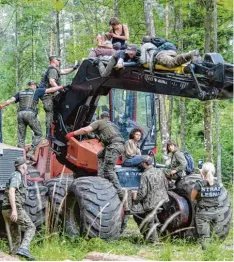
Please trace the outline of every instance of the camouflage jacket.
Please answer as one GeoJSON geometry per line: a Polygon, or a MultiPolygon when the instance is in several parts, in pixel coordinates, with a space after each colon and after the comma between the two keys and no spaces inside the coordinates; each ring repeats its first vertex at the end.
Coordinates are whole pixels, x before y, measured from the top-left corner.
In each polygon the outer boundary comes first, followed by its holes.
{"type": "Polygon", "coordinates": [[[133,204],[136,204],[141,203],[143,207],[144,211],[148,211],[154,209],[158,203],[162,200],[166,202],[169,200],[168,193],[167,194],[168,188],[168,183],[166,178],[164,174],[161,170],[156,169],[152,166],[148,168],[142,173],[141,178],[140,184],[136,199],[133,204]]]}
{"type": "Polygon", "coordinates": [[[181,173],[186,170],[185,169],[187,164],[187,162],[184,156],[183,152],[182,152],[179,150],[175,151],[172,155],[171,162],[171,168],[172,170],[176,170],[178,172],[176,173],[181,173]]]}
{"type": "Polygon", "coordinates": [[[23,175],[18,171],[16,171],[11,174],[11,175],[4,194],[4,197],[2,205],[2,209],[11,209],[11,207],[9,197],[9,189],[12,187],[16,189],[15,192],[15,199],[16,207],[18,208],[22,208],[22,206],[23,206],[27,196],[27,184],[25,180],[23,175]]]}

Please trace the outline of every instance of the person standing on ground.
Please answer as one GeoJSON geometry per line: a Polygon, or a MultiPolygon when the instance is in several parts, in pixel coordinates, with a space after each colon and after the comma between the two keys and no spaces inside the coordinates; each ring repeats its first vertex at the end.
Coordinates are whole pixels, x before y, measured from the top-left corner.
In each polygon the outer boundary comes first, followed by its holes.
{"type": "Polygon", "coordinates": [[[114,17],[110,19],[109,24],[111,26],[111,30],[107,33],[105,35],[112,40],[113,47],[115,50],[125,49],[126,47],[126,43],[125,43],[129,38],[129,33],[128,26],[126,25],[121,25],[119,19],[115,17],[114,17]]]}
{"type": "MultiPolygon", "coordinates": [[[[55,56],[50,56],[49,59],[50,64],[49,66],[44,73],[43,72],[42,78],[38,86],[39,88],[43,88],[47,89],[55,87],[58,87],[60,84],[60,76],[69,74],[74,71],[78,68],[79,64],[75,65],[73,68],[65,69],[60,70],[59,68],[61,60],[59,57],[55,56]]],[[[53,95],[48,93],[42,97],[41,100],[42,100],[44,109],[46,113],[46,138],[47,136],[48,138],[51,133],[51,127],[53,120],[53,95]]]]}
{"type": "Polygon", "coordinates": [[[202,181],[197,181],[191,193],[191,200],[193,201],[197,200],[195,220],[196,222],[197,230],[201,243],[202,249],[205,250],[207,245],[210,241],[212,224],[217,224],[219,220],[220,215],[218,211],[219,202],[218,199],[221,193],[221,188],[219,184],[214,180],[215,170],[213,163],[207,162],[203,164],[201,171],[202,181]]]}
{"type": "Polygon", "coordinates": [[[70,138],[75,136],[87,134],[91,132],[95,133],[99,136],[100,140],[105,148],[98,153],[98,175],[107,179],[114,185],[121,200],[123,199],[123,193],[117,176],[114,170],[117,161],[119,156],[124,152],[124,140],[122,136],[119,131],[118,126],[111,122],[109,116],[108,112],[104,111],[101,115],[101,119],[93,122],[88,126],[79,129],[75,131],[71,132],[66,135],[66,139],[70,139],[70,138]]]}
{"type": "Polygon", "coordinates": [[[36,228],[29,216],[26,212],[23,207],[27,194],[27,182],[26,178],[27,170],[26,160],[22,157],[18,157],[15,162],[15,171],[11,175],[4,196],[2,207],[2,213],[5,221],[8,237],[10,249],[11,254],[15,255],[19,255],[27,258],[31,260],[35,260],[35,258],[31,255],[29,251],[30,247],[30,243],[34,236],[36,228]],[[25,232],[23,238],[21,236],[21,231],[25,232]]]}
{"type": "Polygon", "coordinates": [[[17,146],[21,148],[25,148],[25,142],[27,126],[29,126],[34,133],[31,148],[27,154],[27,158],[32,159],[33,161],[35,151],[38,144],[39,144],[42,137],[41,124],[37,117],[37,108],[38,100],[46,94],[50,94],[58,91],[59,90],[63,89],[64,86],[58,86],[53,88],[47,89],[44,88],[36,89],[36,84],[34,80],[30,80],[27,85],[28,86],[26,89],[19,92],[9,99],[0,105],[0,110],[6,106],[12,103],[19,103],[17,118],[18,124],[18,142],[17,146]]]}
{"type": "Polygon", "coordinates": [[[168,177],[177,182],[184,176],[186,175],[185,171],[187,163],[187,162],[184,156],[183,152],[181,152],[176,144],[172,141],[168,141],[167,144],[167,153],[171,153],[172,154],[171,158],[171,162],[170,166],[171,170],[170,170],[169,174],[167,174],[168,177]]]}
{"type": "Polygon", "coordinates": [[[146,240],[153,243],[158,243],[159,241],[157,232],[155,224],[155,219],[158,223],[157,214],[157,210],[155,210],[156,206],[161,202],[162,204],[169,201],[168,192],[167,194],[168,189],[168,185],[167,180],[163,172],[153,167],[153,160],[150,156],[146,156],[142,159],[142,163],[144,171],[141,175],[140,185],[137,194],[133,193],[133,205],[140,203],[143,208],[144,214],[139,215],[142,219],[142,220],[146,219],[147,220],[144,225],[140,230],[146,240]]]}

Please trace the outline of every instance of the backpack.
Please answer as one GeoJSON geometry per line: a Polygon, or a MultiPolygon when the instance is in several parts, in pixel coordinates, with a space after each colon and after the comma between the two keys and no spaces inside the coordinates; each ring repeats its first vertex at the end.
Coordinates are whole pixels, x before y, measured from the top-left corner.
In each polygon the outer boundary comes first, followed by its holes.
{"type": "Polygon", "coordinates": [[[163,38],[158,37],[154,37],[152,38],[151,39],[151,43],[155,45],[157,47],[161,46],[162,45],[167,42],[167,40],[163,38]]]}
{"type": "Polygon", "coordinates": [[[165,50],[172,50],[176,51],[177,49],[175,45],[167,41],[168,40],[163,38],[157,37],[153,37],[155,38],[151,38],[151,43],[155,45],[157,47],[157,51],[159,52],[165,50]]]}
{"type": "Polygon", "coordinates": [[[192,156],[187,152],[184,152],[184,156],[187,162],[186,168],[185,169],[186,175],[188,175],[192,173],[195,169],[194,161],[192,156]]]}

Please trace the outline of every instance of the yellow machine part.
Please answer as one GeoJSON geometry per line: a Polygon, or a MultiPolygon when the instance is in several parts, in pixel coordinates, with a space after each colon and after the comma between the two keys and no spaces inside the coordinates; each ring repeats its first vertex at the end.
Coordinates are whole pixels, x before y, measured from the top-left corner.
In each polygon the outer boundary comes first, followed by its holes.
{"type": "MultiPolygon", "coordinates": [[[[190,63],[186,63],[184,64],[183,64],[180,66],[172,68],[168,68],[161,65],[157,65],[156,63],[155,67],[155,70],[159,70],[164,71],[174,72],[180,74],[184,74],[184,68],[190,63]]],[[[142,65],[146,68],[149,68],[148,64],[146,64],[142,65]]]]}

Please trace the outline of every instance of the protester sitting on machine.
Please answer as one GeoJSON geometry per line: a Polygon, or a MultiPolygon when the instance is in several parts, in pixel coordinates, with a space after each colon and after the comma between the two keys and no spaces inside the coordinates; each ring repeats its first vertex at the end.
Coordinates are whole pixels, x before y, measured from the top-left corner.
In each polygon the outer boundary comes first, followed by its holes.
{"type": "Polygon", "coordinates": [[[167,173],[167,177],[173,180],[178,181],[184,176],[187,174],[185,173],[187,162],[183,153],[184,152],[181,152],[175,142],[171,141],[168,141],[167,144],[167,151],[168,155],[170,153],[172,154],[171,159],[170,169],[167,173]]]}
{"type": "Polygon", "coordinates": [[[132,166],[138,166],[142,163],[142,159],[146,156],[141,155],[141,151],[139,145],[139,141],[142,139],[143,135],[142,130],[138,128],[133,128],[129,135],[129,140],[126,141],[125,145],[125,149],[124,153],[122,157],[123,161],[123,166],[129,167],[132,166]]]}
{"type": "Polygon", "coordinates": [[[197,200],[195,220],[196,222],[197,230],[201,243],[202,249],[205,250],[207,246],[210,242],[211,234],[211,229],[215,224],[219,223],[221,214],[218,211],[219,203],[218,199],[221,193],[221,188],[219,183],[214,180],[215,170],[213,163],[207,162],[202,165],[201,173],[202,181],[198,180],[195,185],[191,193],[191,200],[193,201],[197,200]]]}
{"type": "Polygon", "coordinates": [[[116,51],[113,47],[112,43],[106,39],[104,35],[99,34],[96,38],[97,44],[97,48],[93,48],[90,53],[88,57],[89,58],[97,57],[106,59],[106,57],[109,57],[113,55],[116,51]]]}
{"type": "Polygon", "coordinates": [[[177,54],[177,50],[174,44],[170,43],[166,39],[162,38],[151,38],[150,36],[146,36],[142,38],[141,55],[140,60],[141,64],[148,64],[148,65],[150,69],[151,73],[153,73],[155,64],[161,65],[166,67],[169,68],[173,68],[181,65],[185,63],[186,63],[194,58],[194,56],[199,56],[199,50],[194,50],[187,53],[181,54],[177,54]]]}
{"type": "Polygon", "coordinates": [[[129,38],[129,33],[128,26],[126,25],[121,25],[119,19],[115,17],[114,17],[110,19],[109,24],[111,26],[111,30],[107,33],[105,35],[109,38],[107,39],[111,39],[113,46],[114,49],[117,50],[121,50],[126,48],[126,42],[129,38]]]}
{"type": "Polygon", "coordinates": [[[124,67],[124,62],[138,62],[138,59],[137,46],[133,44],[129,44],[126,49],[127,50],[120,50],[115,53],[111,58],[106,67],[105,66],[103,62],[98,59],[94,61],[94,65],[97,64],[98,64],[99,71],[101,76],[103,77],[107,77],[111,72],[114,67],[117,69],[120,69],[124,67]]]}

